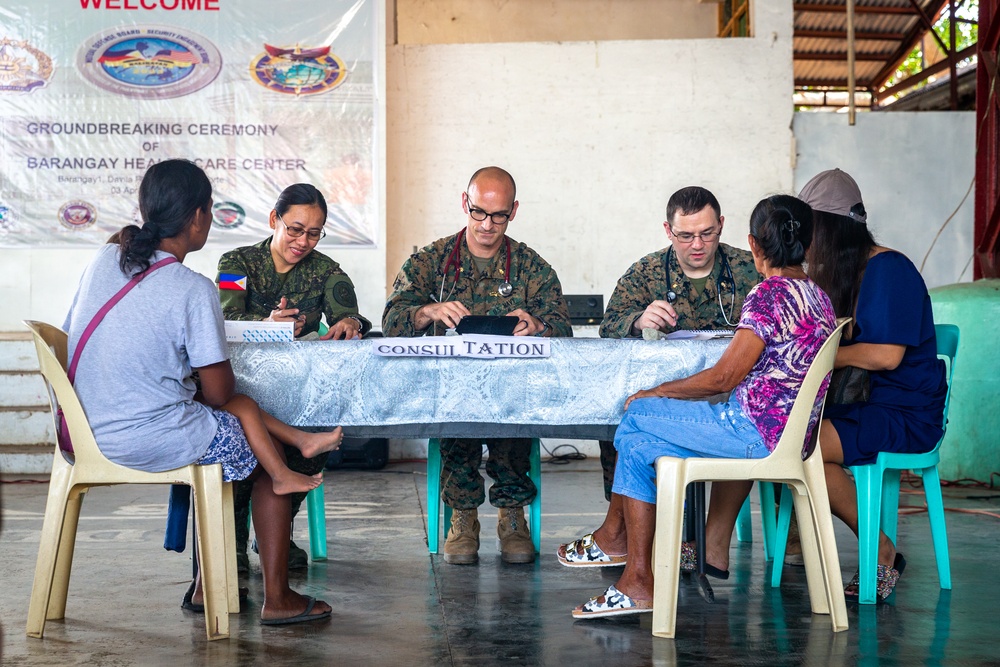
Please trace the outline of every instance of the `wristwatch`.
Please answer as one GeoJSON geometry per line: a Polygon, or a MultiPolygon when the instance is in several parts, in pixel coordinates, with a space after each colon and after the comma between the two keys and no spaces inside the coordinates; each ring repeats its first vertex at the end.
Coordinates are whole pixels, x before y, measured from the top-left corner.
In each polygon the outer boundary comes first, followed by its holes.
{"type": "Polygon", "coordinates": [[[537,337],[544,337],[547,331],[549,331],[551,328],[548,323],[540,318],[536,318],[543,324],[543,329],[535,334],[533,334],[537,337]]]}

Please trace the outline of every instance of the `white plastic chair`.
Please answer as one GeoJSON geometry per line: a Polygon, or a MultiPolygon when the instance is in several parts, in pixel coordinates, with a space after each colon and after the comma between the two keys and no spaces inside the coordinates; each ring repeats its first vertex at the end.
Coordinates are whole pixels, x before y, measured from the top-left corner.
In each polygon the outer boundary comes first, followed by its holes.
{"type": "Polygon", "coordinates": [[[845,317],[825,342],[808,371],[776,448],[769,456],[759,459],[732,459],[659,457],[656,462],[657,488],[656,523],[654,549],[654,588],[652,632],[655,636],[673,638],[675,633],[685,490],[689,483],[703,481],[750,480],[779,482],[790,485],[802,501],[795,503],[802,545],[812,613],[830,615],[834,633],[847,630],[848,620],[822,458],[816,445],[819,423],[805,453],[803,449],[810,415],[823,381],[831,372],[843,329],[847,322],[845,317]]]}
{"type": "Polygon", "coordinates": [[[199,564],[204,592],[206,633],[210,641],[229,637],[229,613],[239,612],[232,485],[223,482],[221,465],[192,465],[160,473],[138,471],[110,462],[99,450],[79,399],[66,374],[67,334],[56,327],[41,322],[25,321],[25,325],[32,331],[41,372],[48,386],[54,420],[61,406],[68,426],[74,451],[66,454],[56,445],[47,501],[29,607],[26,632],[29,637],[42,638],[46,621],[64,618],[78,521],[84,495],[90,487],[126,484],[186,484],[194,489],[199,564]]]}

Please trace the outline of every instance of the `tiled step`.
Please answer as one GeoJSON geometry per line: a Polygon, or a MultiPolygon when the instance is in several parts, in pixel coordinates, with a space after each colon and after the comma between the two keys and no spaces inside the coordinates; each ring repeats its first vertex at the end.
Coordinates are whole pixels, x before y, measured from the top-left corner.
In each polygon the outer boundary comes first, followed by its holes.
{"type": "MultiPolygon", "coordinates": [[[[8,371],[0,370],[0,407],[12,407],[16,406],[42,409],[48,412],[49,402],[46,387],[42,376],[36,371],[8,371]]],[[[4,436],[0,435],[0,440],[4,436]]]]}
{"type": "Polygon", "coordinates": [[[0,445],[29,445],[55,443],[53,422],[48,409],[41,410],[20,406],[0,407],[0,445]]]}
{"type": "Polygon", "coordinates": [[[0,371],[38,371],[38,366],[36,353],[30,332],[0,332],[0,371]]]}

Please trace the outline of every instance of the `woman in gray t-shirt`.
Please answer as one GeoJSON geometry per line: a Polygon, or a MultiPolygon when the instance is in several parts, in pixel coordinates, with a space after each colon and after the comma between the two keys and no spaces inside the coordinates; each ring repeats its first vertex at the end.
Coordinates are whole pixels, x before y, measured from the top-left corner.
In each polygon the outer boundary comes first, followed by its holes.
{"type": "MultiPolygon", "coordinates": [[[[203,248],[212,224],[212,191],[209,179],[197,165],[185,160],[166,160],[150,167],[140,185],[139,196],[143,225],[125,227],[114,242],[100,249],[84,275],[65,324],[71,356],[96,313],[137,275],[142,280],[107,312],[86,343],[78,363],[75,386],[102,452],[115,463],[141,470],[163,471],[191,464],[222,464],[225,481],[253,478],[253,518],[260,548],[265,594],[261,623],[282,624],[327,618],[331,612],[330,605],[290,590],[287,577],[287,547],[290,537],[290,494],[319,486],[322,479],[289,471],[274,441],[292,445],[311,457],[340,446],[341,430],[313,435],[295,429],[262,412],[251,398],[235,394],[235,380],[228,358],[222,315],[213,282],[182,265],[187,254],[203,248]],[[200,390],[194,382],[193,371],[199,372],[200,390]]],[[[185,599],[185,609],[202,612],[200,581],[196,580],[185,599]]]]}

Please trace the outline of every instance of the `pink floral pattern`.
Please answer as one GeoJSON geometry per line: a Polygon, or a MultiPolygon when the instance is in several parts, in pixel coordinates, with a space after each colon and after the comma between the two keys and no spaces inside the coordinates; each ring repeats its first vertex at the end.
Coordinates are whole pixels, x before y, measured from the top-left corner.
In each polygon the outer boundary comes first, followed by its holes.
{"type": "MultiPolygon", "coordinates": [[[[756,426],[769,450],[773,451],[787,422],[792,406],[807,372],[823,343],[836,326],[832,304],[826,294],[811,280],[775,276],[766,279],[755,287],[746,298],[737,329],[748,329],[765,342],[765,349],[750,373],[735,389],[733,395],[745,414],[756,426]]],[[[811,416],[808,434],[816,424],[828,382],[827,377],[811,416]]]]}

